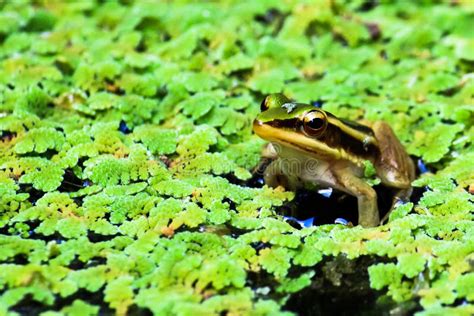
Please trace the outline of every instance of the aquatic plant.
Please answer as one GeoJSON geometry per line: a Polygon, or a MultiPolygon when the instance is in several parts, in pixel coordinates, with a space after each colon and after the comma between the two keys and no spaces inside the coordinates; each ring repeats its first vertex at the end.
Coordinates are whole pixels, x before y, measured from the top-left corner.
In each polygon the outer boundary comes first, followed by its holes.
{"type": "MultiPolygon", "coordinates": [[[[351,262],[370,257],[366,281],[377,292],[396,302],[414,302],[419,315],[474,314],[473,143],[474,41],[472,34],[474,10],[469,0],[443,4],[403,2],[379,5],[363,1],[320,1],[270,1],[205,3],[129,1],[97,3],[92,1],[30,3],[15,0],[0,5],[0,314],[95,315],[100,313],[137,314],[147,310],[159,315],[288,314],[292,299],[319,281],[337,272],[337,260],[342,257],[351,262]],[[301,102],[314,102],[337,115],[351,119],[386,120],[407,148],[429,170],[413,183],[422,196],[392,212],[388,225],[367,229],[333,224],[318,226],[318,204],[310,210],[316,216],[315,225],[303,228],[284,218],[278,208],[291,202],[295,193],[263,186],[251,177],[260,160],[261,142],[250,130],[263,95],[280,91],[301,102]]],[[[356,266],[355,274],[367,273],[356,266]]]]}

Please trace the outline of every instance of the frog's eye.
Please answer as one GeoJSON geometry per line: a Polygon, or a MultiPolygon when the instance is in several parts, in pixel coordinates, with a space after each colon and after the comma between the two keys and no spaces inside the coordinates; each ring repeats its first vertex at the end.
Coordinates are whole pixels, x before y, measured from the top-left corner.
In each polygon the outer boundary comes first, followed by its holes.
{"type": "Polygon", "coordinates": [[[318,137],[322,135],[326,129],[327,125],[327,118],[325,113],[321,111],[314,110],[309,112],[304,116],[303,121],[303,129],[305,133],[309,136],[318,137]]]}
{"type": "Polygon", "coordinates": [[[260,106],[262,112],[268,109],[269,107],[268,100],[270,96],[266,96],[263,100],[261,104],[261,108],[260,106]]]}

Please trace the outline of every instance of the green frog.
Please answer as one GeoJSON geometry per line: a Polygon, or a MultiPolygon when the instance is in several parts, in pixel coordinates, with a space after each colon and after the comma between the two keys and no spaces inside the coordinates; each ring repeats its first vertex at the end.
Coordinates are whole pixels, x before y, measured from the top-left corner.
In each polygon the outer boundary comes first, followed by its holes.
{"type": "Polygon", "coordinates": [[[267,185],[274,187],[281,185],[293,191],[308,182],[321,187],[331,187],[357,197],[358,203],[358,224],[368,228],[380,225],[376,191],[364,180],[364,171],[368,160],[372,163],[383,185],[396,189],[393,207],[396,201],[408,199],[411,193],[411,183],[416,175],[413,162],[388,124],[382,121],[370,122],[361,121],[355,122],[338,118],[330,113],[308,104],[293,102],[282,94],[270,94],[261,103],[261,112],[253,122],[253,130],[260,137],[270,142],[273,148],[273,153],[277,158],[265,169],[264,178],[267,185]]]}

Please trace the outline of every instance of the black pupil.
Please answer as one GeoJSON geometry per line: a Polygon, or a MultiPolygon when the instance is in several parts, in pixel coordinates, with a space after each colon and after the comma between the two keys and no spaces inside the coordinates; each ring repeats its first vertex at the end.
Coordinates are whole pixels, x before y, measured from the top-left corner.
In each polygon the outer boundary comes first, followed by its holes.
{"type": "Polygon", "coordinates": [[[306,124],[312,129],[318,130],[318,129],[322,128],[324,124],[324,120],[320,118],[314,118],[306,124]]]}

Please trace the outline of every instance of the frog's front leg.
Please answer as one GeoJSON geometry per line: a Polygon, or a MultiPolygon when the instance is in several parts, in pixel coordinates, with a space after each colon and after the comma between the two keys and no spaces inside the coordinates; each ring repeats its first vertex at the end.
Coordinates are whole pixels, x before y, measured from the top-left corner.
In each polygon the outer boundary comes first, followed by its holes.
{"type": "Polygon", "coordinates": [[[297,182],[293,176],[289,175],[287,168],[288,168],[287,161],[284,159],[278,158],[272,162],[268,165],[264,172],[264,177],[265,183],[269,186],[274,188],[278,186],[282,186],[290,190],[295,190],[297,186],[297,182]]]}
{"type": "Polygon", "coordinates": [[[375,191],[371,186],[361,179],[348,169],[343,169],[335,172],[335,178],[338,189],[346,192],[356,197],[358,201],[358,224],[364,227],[376,227],[379,223],[379,213],[377,203],[377,195],[375,191]]]}

